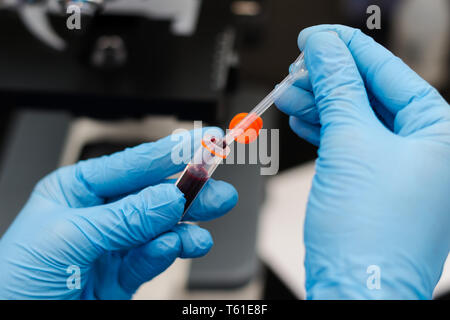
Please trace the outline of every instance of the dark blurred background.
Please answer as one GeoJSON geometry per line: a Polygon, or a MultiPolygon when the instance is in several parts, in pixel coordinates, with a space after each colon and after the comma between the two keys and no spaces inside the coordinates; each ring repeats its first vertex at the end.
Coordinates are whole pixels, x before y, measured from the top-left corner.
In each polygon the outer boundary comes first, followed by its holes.
{"type": "MultiPolygon", "coordinates": [[[[177,75],[176,65],[189,61],[183,55],[190,56],[189,48],[196,54],[209,51],[214,35],[230,27],[235,33],[234,47],[239,58],[238,65],[233,65],[231,75],[227,81],[231,91],[245,90],[246,86],[257,86],[270,88],[284,77],[290,64],[299,53],[296,42],[298,34],[305,27],[324,23],[331,24],[344,24],[358,28],[402,57],[418,56],[418,60],[425,58],[417,41],[399,49],[392,41],[400,36],[393,20],[401,16],[400,10],[408,10],[406,3],[415,0],[380,0],[376,1],[352,0],[321,0],[312,2],[289,0],[261,0],[257,1],[203,1],[199,21],[201,32],[205,37],[195,36],[181,44],[172,44],[177,41],[161,34],[166,31],[164,23],[155,23],[141,19],[133,24],[140,24],[138,35],[124,34],[142,45],[140,55],[148,54],[147,70],[126,84],[118,84],[109,78],[113,72],[119,77],[127,74],[103,69],[100,76],[89,70],[84,76],[74,69],[87,67],[82,61],[88,46],[94,46],[93,39],[101,30],[113,26],[115,30],[130,26],[129,18],[115,17],[97,22],[96,28],[87,29],[88,35],[73,36],[68,32],[72,47],[79,51],[79,64],[69,64],[51,49],[47,48],[26,29],[16,14],[9,12],[1,12],[0,39],[3,43],[0,55],[0,65],[3,69],[8,68],[7,76],[0,74],[0,89],[2,100],[0,132],[1,142],[5,140],[10,119],[16,108],[35,104],[42,108],[70,109],[74,112],[103,117],[118,114],[122,116],[142,116],[148,108],[148,101],[141,99],[141,93],[149,89],[141,83],[168,81],[156,89],[167,95],[180,95],[184,106],[165,108],[164,98],[154,97],[163,106],[154,113],[159,113],[164,108],[170,114],[175,108],[178,113],[189,113],[187,118],[204,119],[206,114],[209,122],[219,122],[227,119],[217,117],[218,112],[202,105],[198,110],[190,107],[196,93],[184,95],[176,90],[190,91],[192,82],[211,82],[211,75],[203,76],[198,73],[215,71],[197,66],[210,61],[199,59],[192,68],[177,75]],[[367,15],[366,8],[373,3],[381,8],[382,26],[380,30],[369,30],[366,26],[367,15]],[[42,86],[53,74],[58,74],[50,82],[58,80],[60,86],[78,86],[75,90],[63,96],[62,90],[55,90],[54,97],[44,99],[43,95],[51,94],[53,83],[42,86]],[[136,94],[135,104],[137,111],[129,107],[129,100],[107,95],[110,88],[121,90],[126,95],[136,94]],[[170,62],[170,70],[163,69],[169,62],[159,63],[161,57],[170,62]],[[171,50],[178,50],[183,47],[183,54],[171,54],[171,50]],[[102,91],[107,93],[100,99],[95,99],[97,94],[102,91]],[[159,67],[162,76],[152,76],[159,67]],[[51,66],[60,61],[62,68],[51,66]],[[37,73],[42,73],[41,77],[31,80],[37,73]],[[153,44],[150,49],[147,41],[148,37],[153,44]],[[39,48],[39,56],[31,50],[39,48]],[[78,77],[74,83],[68,79],[78,77]],[[122,101],[110,103],[115,98],[122,101]],[[107,86],[95,82],[107,82],[107,86]],[[63,104],[59,98],[63,98],[67,101],[63,104]],[[61,78],[67,80],[61,85],[61,78]],[[19,68],[27,71],[18,72],[19,68]],[[80,87],[80,80],[85,84],[80,87]],[[83,97],[76,97],[79,92],[83,97]],[[21,90],[24,86],[29,90],[21,90]],[[85,45],[78,45],[84,41],[85,45]]],[[[280,168],[284,169],[314,157],[316,149],[300,141],[286,128],[287,117],[277,112],[275,116],[277,127],[281,128],[281,151],[290,149],[289,157],[282,154],[280,168]],[[300,144],[297,154],[291,154],[292,149],[282,145],[300,144]]],[[[448,64],[448,48],[445,63],[439,67],[444,76],[435,84],[433,78],[428,80],[436,86],[447,100],[449,95],[448,64]]],[[[423,23],[416,23],[417,15],[411,14],[410,25],[430,27],[429,35],[433,35],[433,11],[422,13],[423,23]]],[[[61,17],[52,16],[53,25],[62,26],[61,17]]],[[[141,60],[129,72],[142,67],[141,60]]],[[[208,91],[204,100],[197,103],[208,103],[208,91]]],[[[242,106],[241,111],[249,110],[252,106],[242,106]]],[[[421,7],[433,7],[433,1],[421,7]]],[[[201,92],[204,83],[194,89],[201,92]]],[[[409,25],[405,21],[403,29],[409,25]]]]}
{"type": "MultiPolygon", "coordinates": [[[[82,30],[67,30],[65,7],[77,1],[0,1],[0,201],[2,208],[0,215],[0,236],[5,231],[26,200],[33,186],[42,176],[60,166],[109,153],[146,141],[151,141],[168,134],[177,127],[187,127],[194,119],[225,127],[235,113],[248,111],[287,74],[289,66],[299,54],[296,37],[303,28],[319,24],[343,24],[358,28],[394,52],[440,91],[448,102],[450,93],[449,70],[449,1],[384,0],[323,0],[309,1],[287,0],[215,1],[207,0],[151,1],[141,9],[139,1],[113,0],[83,8],[82,30]],[[366,25],[368,6],[376,4],[381,8],[381,29],[369,30],[366,25]],[[169,117],[167,124],[151,117],[169,117]]],[[[263,298],[294,298],[275,273],[259,261],[255,248],[259,209],[265,198],[264,187],[266,180],[254,166],[228,166],[217,171],[216,177],[232,182],[244,196],[230,215],[205,225],[213,232],[216,244],[213,251],[205,258],[194,261],[189,272],[189,287],[193,290],[237,290],[252,282],[256,275],[264,274],[263,298]]],[[[265,128],[280,128],[280,172],[316,158],[316,148],[297,138],[288,127],[288,117],[273,108],[264,116],[265,128]]]]}

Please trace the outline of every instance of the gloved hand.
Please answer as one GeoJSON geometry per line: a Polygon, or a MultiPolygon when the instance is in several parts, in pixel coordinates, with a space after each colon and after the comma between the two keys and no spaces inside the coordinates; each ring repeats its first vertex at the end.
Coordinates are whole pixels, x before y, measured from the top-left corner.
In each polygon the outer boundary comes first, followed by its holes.
{"type": "Polygon", "coordinates": [[[439,279],[450,248],[450,107],[438,92],[389,51],[358,30],[338,25],[322,25],[306,29],[299,35],[299,48],[305,52],[309,81],[301,78],[277,103],[279,108],[290,115],[290,127],[301,137],[319,146],[316,170],[307,206],[304,238],[306,249],[305,265],[307,297],[311,299],[377,298],[386,299],[430,299],[439,279]]]}
{"type": "MultiPolygon", "coordinates": [[[[182,194],[172,182],[166,182],[165,178],[182,170],[184,165],[175,165],[171,155],[173,148],[182,155],[183,150],[194,150],[200,140],[193,137],[203,130],[168,137],[153,143],[149,143],[108,156],[80,162],[75,165],[61,168],[39,182],[26,205],[0,242],[0,299],[129,299],[140,285],[156,276],[172,264],[177,257],[190,258],[202,256],[208,252],[213,243],[209,232],[197,226],[183,223],[177,224],[183,213],[185,200],[182,194]]],[[[230,210],[237,203],[237,192],[232,186],[224,182],[210,180],[185,216],[185,220],[208,220],[219,216],[230,210]]],[[[223,134],[216,129],[209,128],[211,134],[223,134]]]]}

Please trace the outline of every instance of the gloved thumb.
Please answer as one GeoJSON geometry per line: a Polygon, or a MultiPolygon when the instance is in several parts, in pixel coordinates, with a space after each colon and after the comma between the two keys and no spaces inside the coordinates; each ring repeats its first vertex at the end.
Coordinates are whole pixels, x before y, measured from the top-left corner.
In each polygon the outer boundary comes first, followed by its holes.
{"type": "Polygon", "coordinates": [[[149,187],[134,195],[128,196],[114,203],[83,209],[73,219],[79,230],[83,230],[85,240],[82,246],[92,247],[92,251],[84,249],[79,247],[80,252],[90,251],[92,258],[97,258],[106,251],[125,250],[141,245],[172,229],[180,220],[183,213],[185,200],[183,195],[174,184],[162,184],[155,186],[149,187]]]}
{"type": "Polygon", "coordinates": [[[299,37],[299,48],[305,52],[305,60],[312,86],[316,104],[318,109],[323,134],[327,134],[327,131],[333,131],[338,127],[340,131],[351,128],[353,133],[356,128],[361,128],[365,130],[368,125],[381,125],[375,115],[370,105],[366,90],[362,79],[352,56],[345,44],[335,33],[327,32],[319,32],[309,35],[305,42],[302,32],[299,37]]]}

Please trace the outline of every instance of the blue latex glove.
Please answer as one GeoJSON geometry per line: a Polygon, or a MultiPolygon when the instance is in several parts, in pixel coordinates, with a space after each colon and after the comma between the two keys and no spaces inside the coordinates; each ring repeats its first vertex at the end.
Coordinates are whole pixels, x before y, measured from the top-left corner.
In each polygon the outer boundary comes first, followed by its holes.
{"type": "MultiPolygon", "coordinates": [[[[177,257],[192,258],[206,255],[213,243],[209,232],[197,226],[183,223],[177,225],[183,213],[185,200],[183,195],[173,183],[165,183],[165,178],[182,170],[184,165],[175,165],[171,159],[172,148],[180,151],[194,149],[193,138],[195,134],[190,132],[187,139],[178,140],[184,135],[167,137],[154,143],[149,143],[108,156],[80,162],[75,165],[59,169],[39,182],[26,205],[0,242],[0,299],[129,299],[140,285],[156,276],[172,264],[177,257]],[[78,268],[80,272],[78,289],[76,280],[78,268]]],[[[185,216],[186,220],[208,220],[219,216],[230,210],[237,203],[237,192],[232,186],[224,182],[210,180],[185,216]]],[[[221,130],[212,128],[213,134],[222,134],[221,130]]],[[[202,134],[201,130],[197,130],[196,134],[202,134]]]]}
{"type": "Polygon", "coordinates": [[[307,297],[311,299],[369,298],[394,299],[430,299],[439,279],[450,248],[450,107],[438,92],[389,51],[358,30],[339,25],[322,25],[306,29],[299,35],[299,48],[305,52],[309,80],[301,78],[277,103],[279,108],[290,115],[290,127],[301,137],[319,146],[316,170],[307,206],[304,237],[306,249],[305,265],[307,297]],[[377,278],[381,286],[377,290],[377,278]]]}

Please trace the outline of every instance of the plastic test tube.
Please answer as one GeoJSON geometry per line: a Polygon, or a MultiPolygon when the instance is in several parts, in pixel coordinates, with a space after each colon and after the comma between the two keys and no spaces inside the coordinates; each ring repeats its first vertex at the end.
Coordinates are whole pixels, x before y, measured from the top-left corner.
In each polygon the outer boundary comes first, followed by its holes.
{"type": "Polygon", "coordinates": [[[183,193],[186,200],[184,213],[188,210],[194,200],[206,183],[222,160],[228,156],[230,149],[223,139],[209,135],[205,135],[202,140],[202,146],[195,152],[194,156],[177,181],[176,185],[183,193]]]}
{"type": "Polygon", "coordinates": [[[217,167],[228,155],[230,151],[229,147],[235,139],[244,134],[260,117],[296,80],[305,75],[307,71],[304,62],[303,52],[295,61],[291,67],[289,75],[264,98],[258,105],[230,130],[224,138],[207,135],[202,139],[201,146],[195,153],[191,161],[187,166],[177,181],[176,186],[182,191],[186,199],[185,214],[189,208],[217,167]]]}

